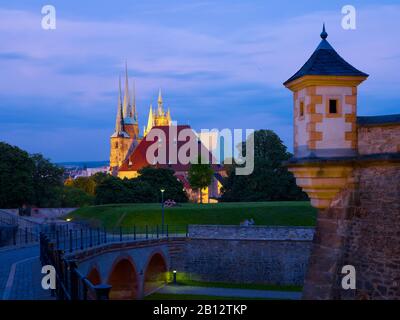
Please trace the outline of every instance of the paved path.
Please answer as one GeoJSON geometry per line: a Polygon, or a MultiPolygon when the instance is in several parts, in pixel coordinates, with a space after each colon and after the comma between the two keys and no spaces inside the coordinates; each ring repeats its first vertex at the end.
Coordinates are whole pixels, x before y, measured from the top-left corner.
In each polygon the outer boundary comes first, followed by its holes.
{"type": "Polygon", "coordinates": [[[42,289],[41,284],[42,275],[41,272],[41,267],[39,259],[39,245],[34,246],[10,249],[4,249],[0,250],[0,300],[8,299],[13,300],[35,300],[52,299],[49,291],[42,289]]]}
{"type": "Polygon", "coordinates": [[[159,290],[158,293],[167,294],[197,295],[216,296],[226,297],[249,298],[272,299],[292,300],[296,300],[301,299],[301,292],[277,291],[256,290],[250,289],[223,288],[205,287],[186,286],[172,285],[167,285],[159,290]]]}

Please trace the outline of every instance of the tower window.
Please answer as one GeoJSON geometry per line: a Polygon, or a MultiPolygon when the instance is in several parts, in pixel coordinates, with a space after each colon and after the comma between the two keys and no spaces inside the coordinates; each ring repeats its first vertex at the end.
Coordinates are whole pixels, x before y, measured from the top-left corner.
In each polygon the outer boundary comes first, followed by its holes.
{"type": "Polygon", "coordinates": [[[332,114],[336,114],[338,112],[337,109],[337,102],[339,102],[335,99],[330,99],[329,102],[329,113],[332,114]]]}
{"type": "Polygon", "coordinates": [[[304,115],[304,103],[302,100],[300,103],[299,113],[300,117],[303,117],[304,115]]]}

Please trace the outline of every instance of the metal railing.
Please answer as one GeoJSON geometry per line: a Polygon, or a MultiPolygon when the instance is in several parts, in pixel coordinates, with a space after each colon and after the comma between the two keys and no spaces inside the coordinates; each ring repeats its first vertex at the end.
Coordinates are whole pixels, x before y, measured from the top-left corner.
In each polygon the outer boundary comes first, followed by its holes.
{"type": "Polygon", "coordinates": [[[44,233],[40,233],[40,258],[42,265],[50,265],[54,267],[56,271],[56,285],[54,290],[52,290],[52,295],[55,295],[57,299],[62,300],[107,300],[111,286],[107,285],[94,285],[84,276],[78,271],[76,263],[74,260],[69,260],[65,259],[63,250],[54,249],[54,243],[50,241],[44,233]]]}
{"type": "Polygon", "coordinates": [[[64,225],[48,225],[43,227],[40,234],[40,258],[42,265],[52,265],[56,270],[56,288],[53,292],[59,300],[107,300],[112,286],[101,284],[96,286],[82,274],[78,270],[76,261],[67,255],[82,250],[86,250],[97,246],[115,243],[130,242],[174,238],[180,237],[184,238],[188,236],[188,226],[134,226],[130,228],[116,228],[112,229],[100,228],[94,229],[86,228],[72,224],[64,225]]]}
{"type": "Polygon", "coordinates": [[[172,226],[168,225],[162,226],[135,226],[128,228],[122,228],[124,227],[110,229],[104,228],[92,228],[69,225],[51,225],[42,228],[42,232],[46,235],[48,239],[54,242],[55,248],[69,253],[90,248],[109,243],[114,243],[141,240],[151,240],[175,237],[188,237],[188,226],[172,226]]]}
{"type": "Polygon", "coordinates": [[[6,211],[0,209],[0,224],[2,227],[2,231],[0,235],[0,246],[18,246],[31,244],[39,242],[40,226],[38,223],[33,222],[28,219],[16,216],[6,211]]]}

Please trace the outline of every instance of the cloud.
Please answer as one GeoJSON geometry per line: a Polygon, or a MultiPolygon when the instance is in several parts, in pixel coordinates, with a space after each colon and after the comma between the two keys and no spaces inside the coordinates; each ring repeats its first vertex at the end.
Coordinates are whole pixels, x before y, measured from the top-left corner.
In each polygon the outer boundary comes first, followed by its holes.
{"type": "Polygon", "coordinates": [[[28,55],[22,53],[16,52],[0,52],[0,60],[29,60],[31,57],[28,55]]]}
{"type": "MultiPolygon", "coordinates": [[[[0,31],[2,35],[0,91],[0,125],[10,124],[11,130],[20,124],[29,127],[26,132],[16,131],[9,135],[24,145],[29,145],[27,138],[46,131],[50,128],[62,135],[62,127],[67,135],[73,130],[86,133],[76,141],[59,147],[61,155],[67,150],[78,154],[83,152],[93,136],[84,130],[98,130],[111,133],[113,129],[118,87],[118,76],[124,72],[124,61],[128,60],[130,76],[135,78],[141,128],[145,124],[149,103],[156,103],[157,88],[163,88],[165,104],[170,106],[173,118],[197,128],[218,127],[234,127],[275,128],[291,148],[291,118],[292,106],[291,93],[281,84],[299,69],[318,45],[321,22],[326,21],[329,35],[328,39],[342,57],[372,76],[360,87],[360,112],[366,114],[379,114],[393,111],[396,104],[399,84],[400,48],[398,44],[400,5],[357,6],[358,28],[354,31],[345,31],[340,27],[341,11],[313,9],[306,14],[291,13],[280,16],[280,12],[266,11],[266,4],[259,2],[254,4],[236,3],[226,8],[226,3],[204,2],[173,3],[169,5],[140,4],[140,12],[137,8],[133,19],[119,19],[113,16],[107,19],[96,18],[96,10],[92,11],[90,19],[59,14],[55,31],[45,31],[40,28],[40,15],[31,11],[0,9],[0,31]],[[379,105],[379,99],[384,96],[385,100],[379,105]]],[[[103,147],[103,155],[93,160],[101,160],[108,157],[108,147],[103,147]]],[[[43,153],[56,151],[48,147],[43,146],[43,153]]],[[[107,146],[108,142],[106,138],[98,143],[107,146]]]]}

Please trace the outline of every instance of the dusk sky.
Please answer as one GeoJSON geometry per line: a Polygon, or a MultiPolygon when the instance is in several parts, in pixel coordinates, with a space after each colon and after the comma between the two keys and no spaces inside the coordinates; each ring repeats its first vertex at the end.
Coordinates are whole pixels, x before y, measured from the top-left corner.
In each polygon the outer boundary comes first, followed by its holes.
{"type": "Polygon", "coordinates": [[[400,114],[400,4],[398,0],[324,1],[263,0],[235,1],[146,0],[82,1],[6,1],[0,0],[0,140],[20,147],[32,153],[38,152],[54,161],[76,161],[107,160],[109,156],[109,138],[114,129],[118,89],[118,76],[123,74],[127,58],[130,80],[135,79],[140,130],[146,124],[149,104],[156,105],[158,88],[162,88],[165,106],[171,108],[172,119],[181,124],[190,124],[194,129],[233,128],[271,129],[277,132],[291,151],[292,147],[292,93],[281,84],[304,64],[319,43],[322,23],[326,23],[329,42],[344,59],[371,77],[359,87],[358,115],[400,114]],[[46,4],[55,5],[57,16],[57,30],[42,30],[41,25],[41,7],[46,4]],[[345,30],[341,27],[342,5],[352,4],[357,9],[357,30],[345,30]]]}

